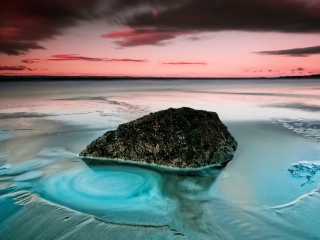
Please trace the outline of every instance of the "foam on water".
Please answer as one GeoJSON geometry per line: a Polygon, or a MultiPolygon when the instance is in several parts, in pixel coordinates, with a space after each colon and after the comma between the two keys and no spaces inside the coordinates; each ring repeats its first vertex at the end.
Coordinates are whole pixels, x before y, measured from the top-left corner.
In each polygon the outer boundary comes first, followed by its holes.
{"type": "Polygon", "coordinates": [[[320,170],[320,161],[313,161],[315,162],[309,161],[301,161],[297,163],[293,163],[292,162],[291,167],[293,167],[287,170],[295,177],[305,177],[309,180],[311,180],[314,175],[320,170]]]}
{"type": "Polygon", "coordinates": [[[299,119],[281,118],[279,119],[274,119],[274,123],[282,126],[287,129],[292,131],[306,138],[311,139],[317,142],[320,142],[320,122],[317,120],[299,119]]]}
{"type": "Polygon", "coordinates": [[[273,210],[282,222],[285,222],[294,226],[299,223],[300,232],[304,232],[307,234],[303,239],[319,239],[319,233],[320,219],[319,221],[320,207],[319,203],[320,201],[320,184],[318,187],[312,191],[308,193],[301,196],[293,201],[286,204],[281,205],[273,207],[272,211],[273,210]]]}

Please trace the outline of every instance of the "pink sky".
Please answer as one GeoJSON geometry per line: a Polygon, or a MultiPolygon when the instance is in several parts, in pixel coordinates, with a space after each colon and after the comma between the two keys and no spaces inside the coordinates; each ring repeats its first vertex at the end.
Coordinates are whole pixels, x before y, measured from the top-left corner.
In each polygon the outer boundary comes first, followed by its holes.
{"type": "Polygon", "coordinates": [[[176,1],[162,0],[147,1],[103,0],[84,0],[48,1],[32,0],[28,1],[18,0],[11,3],[0,3],[0,41],[0,75],[83,75],[126,76],[239,77],[248,77],[320,74],[320,0],[259,0],[180,0],[176,1]]]}

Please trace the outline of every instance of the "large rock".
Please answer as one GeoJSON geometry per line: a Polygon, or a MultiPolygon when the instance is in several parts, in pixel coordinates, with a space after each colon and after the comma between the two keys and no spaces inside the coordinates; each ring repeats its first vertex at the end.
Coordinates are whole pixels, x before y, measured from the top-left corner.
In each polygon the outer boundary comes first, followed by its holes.
{"type": "Polygon", "coordinates": [[[217,113],[199,110],[184,107],[177,109],[172,108],[147,115],[143,117],[127,123],[119,125],[117,130],[107,132],[102,136],[95,140],[84,150],[80,153],[79,157],[87,160],[93,158],[97,159],[102,158],[102,162],[111,159],[129,160],[139,162],[155,164],[169,167],[184,168],[196,168],[208,166],[220,163],[225,163],[231,160],[237,147],[237,143],[225,126],[220,120],[217,113]]]}

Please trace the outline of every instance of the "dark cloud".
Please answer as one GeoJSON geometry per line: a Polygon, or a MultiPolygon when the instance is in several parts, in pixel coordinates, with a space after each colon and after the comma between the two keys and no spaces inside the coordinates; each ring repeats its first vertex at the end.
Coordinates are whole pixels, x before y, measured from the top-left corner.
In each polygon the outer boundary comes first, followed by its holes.
{"type": "Polygon", "coordinates": [[[30,50],[41,49],[45,49],[45,48],[32,41],[26,41],[24,40],[25,36],[21,36],[21,38],[15,37],[14,41],[13,37],[3,36],[3,32],[1,32],[2,29],[0,27],[0,54],[4,53],[8,55],[20,55],[25,53],[29,51],[30,50]]]}
{"type": "MultiPolygon", "coordinates": [[[[156,0],[151,1],[147,0],[120,0],[112,2],[113,17],[126,26],[132,28],[130,33],[122,31],[118,32],[112,32],[103,36],[118,39],[115,43],[123,47],[131,46],[150,45],[161,45],[162,41],[171,39],[184,34],[193,34],[196,32],[207,32],[229,30],[254,31],[267,32],[272,31],[276,32],[299,33],[316,33],[320,32],[320,1],[286,0],[282,1],[270,0],[187,0],[170,1],[156,0]],[[153,29],[147,34],[143,35],[137,33],[142,29],[153,29]],[[151,9],[157,9],[157,15],[151,13],[151,9]],[[122,14],[118,14],[122,12],[128,15],[122,14]],[[134,10],[138,11],[133,14],[134,10]],[[142,10],[145,6],[145,11],[142,10]]],[[[197,40],[196,36],[189,39],[191,40],[197,40]]]]}
{"type": "Polygon", "coordinates": [[[320,1],[286,0],[281,1],[273,0],[181,0],[174,1],[152,0],[118,0],[112,2],[112,8],[114,15],[119,14],[119,11],[126,12],[145,6],[147,10],[144,12],[136,12],[136,14],[132,14],[123,22],[127,25],[134,28],[139,27],[153,27],[186,30],[209,31],[232,30],[261,31],[296,32],[320,32],[320,1]],[[158,9],[156,17],[148,10],[152,8],[158,9]]]}
{"type": "Polygon", "coordinates": [[[187,40],[193,41],[197,41],[202,40],[202,38],[195,36],[190,36],[192,37],[188,37],[187,40]]]}
{"type": "Polygon", "coordinates": [[[161,64],[174,65],[207,65],[207,63],[205,62],[188,62],[181,61],[177,62],[166,62],[161,64]]]}
{"type": "Polygon", "coordinates": [[[54,37],[63,33],[65,29],[76,25],[81,21],[90,21],[103,18],[118,26],[125,26],[133,29],[130,34],[121,32],[117,35],[113,32],[103,36],[116,39],[116,43],[121,46],[158,45],[165,44],[164,40],[169,40],[181,35],[203,32],[230,30],[253,31],[267,31],[301,33],[320,33],[320,0],[236,0],[110,0],[30,0],[0,1],[0,53],[11,55],[20,55],[34,49],[44,49],[40,42],[54,37]]]}
{"type": "Polygon", "coordinates": [[[37,63],[41,60],[39,59],[25,59],[21,60],[21,62],[29,64],[36,63],[37,63]]]}
{"type": "Polygon", "coordinates": [[[48,61],[81,61],[100,62],[130,62],[141,63],[148,62],[148,60],[142,59],[134,59],[126,58],[122,59],[108,58],[94,58],[81,56],[77,54],[60,54],[56,55],[53,55],[52,58],[48,59],[45,60],[48,61]]]}
{"type": "Polygon", "coordinates": [[[197,35],[193,35],[191,36],[186,38],[186,40],[195,41],[204,40],[208,40],[214,38],[211,36],[205,36],[197,35]]]}
{"type": "Polygon", "coordinates": [[[0,71],[21,71],[26,69],[26,66],[0,66],[0,71]]]}
{"type": "Polygon", "coordinates": [[[299,71],[304,71],[305,69],[300,67],[296,69],[299,71]]]}
{"type": "Polygon", "coordinates": [[[62,34],[64,29],[76,25],[81,20],[89,20],[99,16],[94,10],[98,1],[96,0],[71,0],[59,1],[27,0],[15,0],[13,1],[1,1],[0,6],[0,53],[11,55],[21,55],[33,49],[43,49],[45,48],[38,43],[41,41],[53,38],[54,36],[62,34]]]}
{"type": "Polygon", "coordinates": [[[320,46],[312,46],[314,47],[298,48],[282,50],[270,51],[266,51],[254,52],[256,53],[266,55],[280,55],[298,57],[306,57],[310,55],[320,54],[320,46]]]}

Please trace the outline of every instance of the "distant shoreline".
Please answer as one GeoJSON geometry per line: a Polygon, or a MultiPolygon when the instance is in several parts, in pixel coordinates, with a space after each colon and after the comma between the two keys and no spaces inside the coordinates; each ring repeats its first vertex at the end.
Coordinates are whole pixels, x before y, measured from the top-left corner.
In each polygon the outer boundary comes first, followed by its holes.
{"type": "Polygon", "coordinates": [[[294,79],[320,79],[320,74],[316,74],[314,75],[294,76],[268,77],[247,77],[249,78],[241,77],[183,77],[142,77],[120,76],[63,76],[31,75],[33,76],[28,75],[10,76],[4,75],[0,75],[0,82],[7,81],[107,81],[130,80],[169,80],[167,81],[174,80],[284,80],[289,79],[287,80],[294,79]]]}

